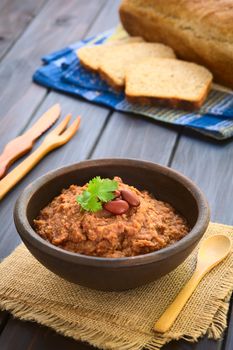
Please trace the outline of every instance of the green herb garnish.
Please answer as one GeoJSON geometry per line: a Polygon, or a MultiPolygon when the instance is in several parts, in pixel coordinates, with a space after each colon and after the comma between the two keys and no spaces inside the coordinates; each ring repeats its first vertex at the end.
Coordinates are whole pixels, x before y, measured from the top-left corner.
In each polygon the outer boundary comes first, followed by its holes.
{"type": "Polygon", "coordinates": [[[115,198],[114,191],[117,190],[118,186],[118,182],[114,180],[106,179],[102,179],[98,176],[89,181],[87,185],[87,189],[80,195],[79,195],[76,200],[84,210],[94,212],[98,211],[102,209],[102,203],[105,203],[110,201],[115,198]]]}

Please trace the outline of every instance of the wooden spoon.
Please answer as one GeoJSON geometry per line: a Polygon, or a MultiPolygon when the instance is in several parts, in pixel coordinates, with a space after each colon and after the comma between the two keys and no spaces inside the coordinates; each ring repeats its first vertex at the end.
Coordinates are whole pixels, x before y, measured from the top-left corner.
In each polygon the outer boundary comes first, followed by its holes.
{"type": "Polygon", "coordinates": [[[231,246],[232,244],[230,238],[227,236],[218,234],[220,235],[215,235],[208,238],[202,243],[199,249],[196,268],[191,278],[183,288],[172,303],[166,310],[155,324],[154,329],[155,331],[163,333],[169,330],[184,306],[194,291],[201,280],[209,271],[223,260],[228,255],[231,250],[231,246]]]}

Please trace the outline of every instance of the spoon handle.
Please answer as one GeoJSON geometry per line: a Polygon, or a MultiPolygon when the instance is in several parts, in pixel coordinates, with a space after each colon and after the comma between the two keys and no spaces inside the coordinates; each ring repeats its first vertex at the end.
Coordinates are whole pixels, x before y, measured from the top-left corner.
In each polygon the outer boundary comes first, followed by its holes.
{"type": "Polygon", "coordinates": [[[204,276],[205,275],[205,271],[200,271],[196,269],[190,280],[189,280],[179,293],[174,300],[165,311],[154,325],[154,329],[155,331],[163,333],[169,330],[172,325],[188,300],[196,288],[200,281],[204,276]]]}
{"type": "Polygon", "coordinates": [[[49,152],[49,148],[47,148],[42,144],[32,153],[16,167],[0,181],[0,201],[21,179],[49,152]]]}

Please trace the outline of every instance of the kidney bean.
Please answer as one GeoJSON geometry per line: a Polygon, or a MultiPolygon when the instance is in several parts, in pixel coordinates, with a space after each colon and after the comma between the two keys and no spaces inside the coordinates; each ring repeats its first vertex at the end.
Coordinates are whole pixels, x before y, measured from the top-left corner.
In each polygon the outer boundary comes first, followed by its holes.
{"type": "Polygon", "coordinates": [[[122,200],[118,200],[114,201],[115,200],[108,202],[104,204],[104,208],[108,211],[115,215],[119,215],[123,214],[127,212],[129,208],[129,204],[126,201],[122,200]]]}
{"type": "Polygon", "coordinates": [[[115,190],[114,192],[115,198],[116,198],[120,197],[121,193],[119,190],[115,190]]]}
{"type": "Polygon", "coordinates": [[[128,202],[128,204],[134,207],[136,207],[140,205],[140,200],[137,195],[133,192],[129,190],[121,190],[121,195],[124,200],[128,202]]]}

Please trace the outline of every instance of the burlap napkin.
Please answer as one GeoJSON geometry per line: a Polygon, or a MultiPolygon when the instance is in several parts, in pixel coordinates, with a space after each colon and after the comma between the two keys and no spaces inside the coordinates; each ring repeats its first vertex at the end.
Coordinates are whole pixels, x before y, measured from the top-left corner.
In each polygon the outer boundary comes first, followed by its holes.
{"type": "MultiPolygon", "coordinates": [[[[213,269],[203,280],[186,305],[170,331],[163,336],[154,333],[152,329],[155,322],[161,314],[171,302],[185,282],[189,279],[195,266],[197,249],[186,261],[170,274],[148,285],[129,291],[116,293],[94,291],[65,281],[49,271],[36,261],[24,246],[20,245],[10,256],[0,264],[0,308],[8,310],[15,316],[25,320],[33,320],[53,328],[58,332],[76,339],[86,341],[102,349],[137,350],[144,348],[149,349],[159,349],[170,340],[183,338],[189,341],[197,341],[198,337],[207,333],[209,337],[216,339],[220,338],[226,326],[226,318],[229,305],[229,298],[233,288],[233,253],[218,266],[213,269]]],[[[210,224],[204,238],[217,233],[223,233],[233,238],[233,227],[217,224],[210,224]]]]}

